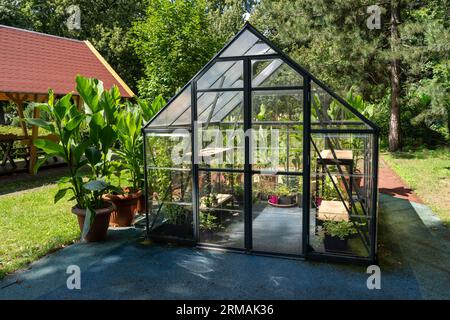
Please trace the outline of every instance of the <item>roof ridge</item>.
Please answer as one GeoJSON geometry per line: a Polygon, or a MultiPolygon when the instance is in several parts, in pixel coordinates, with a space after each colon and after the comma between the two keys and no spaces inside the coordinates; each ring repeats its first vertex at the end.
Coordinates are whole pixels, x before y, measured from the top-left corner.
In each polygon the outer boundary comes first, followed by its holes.
{"type": "Polygon", "coordinates": [[[59,36],[49,34],[32,30],[25,29],[11,26],[0,24],[0,28],[4,28],[11,29],[23,32],[26,32],[42,36],[45,36],[59,39],[63,40],[72,41],[80,43],[82,43],[85,41],[76,39],[59,36]]]}

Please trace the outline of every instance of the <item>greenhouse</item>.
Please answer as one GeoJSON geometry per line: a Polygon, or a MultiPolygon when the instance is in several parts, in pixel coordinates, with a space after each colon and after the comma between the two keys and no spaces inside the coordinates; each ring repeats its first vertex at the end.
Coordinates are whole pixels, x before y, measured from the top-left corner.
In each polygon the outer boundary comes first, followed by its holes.
{"type": "Polygon", "coordinates": [[[146,220],[147,236],[152,239],[217,249],[286,257],[371,263],[376,261],[378,140],[378,128],[347,102],[282,52],[247,22],[243,29],[192,78],[143,129],[145,154],[146,220]]]}

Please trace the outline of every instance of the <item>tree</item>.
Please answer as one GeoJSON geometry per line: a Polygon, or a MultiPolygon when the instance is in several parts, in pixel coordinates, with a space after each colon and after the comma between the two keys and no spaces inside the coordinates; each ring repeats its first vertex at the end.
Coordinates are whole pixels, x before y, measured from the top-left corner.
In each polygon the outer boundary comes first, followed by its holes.
{"type": "Polygon", "coordinates": [[[284,51],[322,80],[341,93],[347,92],[351,87],[356,85],[356,91],[361,92],[365,99],[379,100],[386,94],[388,74],[385,65],[385,59],[382,55],[382,51],[387,47],[388,43],[383,34],[383,30],[369,30],[365,24],[368,17],[366,10],[374,2],[367,0],[342,1],[292,0],[279,0],[275,1],[261,0],[250,19],[252,23],[272,40],[284,51]]]}
{"type": "Polygon", "coordinates": [[[391,43],[392,57],[390,63],[391,98],[391,110],[388,142],[389,140],[389,151],[397,151],[400,147],[400,92],[401,88],[400,83],[400,59],[398,55],[398,47],[400,43],[400,34],[398,29],[400,22],[400,0],[391,0],[391,9],[390,7],[391,15],[390,23],[391,37],[391,43]]]}
{"type": "Polygon", "coordinates": [[[220,41],[224,44],[229,40],[242,28],[244,21],[244,15],[253,12],[258,1],[254,0],[217,0],[213,1],[209,1],[207,9],[209,23],[213,31],[213,34],[219,37],[220,41]]]}
{"type": "Polygon", "coordinates": [[[435,143],[440,141],[429,141],[430,136],[442,140],[445,134],[450,138],[450,61],[450,0],[431,0],[427,2],[418,1],[404,8],[403,13],[405,17],[401,27],[401,33],[402,43],[400,51],[403,62],[403,84],[405,94],[403,106],[408,109],[403,113],[402,125],[404,129],[404,135],[415,136],[419,132],[420,136],[418,140],[435,143]]]}
{"type": "Polygon", "coordinates": [[[379,4],[385,8],[381,13],[381,29],[369,29],[366,24],[368,16],[367,10],[374,2],[363,0],[346,1],[288,0],[261,0],[250,20],[283,50],[342,95],[352,87],[371,104],[376,104],[374,119],[381,127],[383,136],[389,142],[391,151],[401,148],[402,137],[407,136],[412,141],[429,136],[430,131],[441,130],[442,119],[448,119],[449,73],[449,0],[411,1],[390,0],[379,4]],[[426,125],[428,132],[419,129],[426,125]],[[430,96],[428,101],[424,95],[430,96]]]}
{"type": "Polygon", "coordinates": [[[192,0],[188,1],[180,0],[169,1],[161,0],[151,0],[148,7],[146,17],[135,23],[131,33],[132,42],[136,53],[144,67],[144,76],[139,82],[138,86],[141,97],[153,99],[161,93],[165,99],[169,98],[191,78],[214,54],[222,45],[220,37],[214,34],[207,15],[207,5],[205,0],[192,0]]]}

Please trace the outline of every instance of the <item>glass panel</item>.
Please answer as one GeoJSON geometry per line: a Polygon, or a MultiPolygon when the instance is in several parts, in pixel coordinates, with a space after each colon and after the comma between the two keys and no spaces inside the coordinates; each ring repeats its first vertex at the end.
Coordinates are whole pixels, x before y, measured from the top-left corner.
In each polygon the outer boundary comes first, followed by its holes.
{"type": "Polygon", "coordinates": [[[160,236],[187,239],[193,239],[193,221],[192,198],[192,175],[191,170],[178,170],[148,169],[148,176],[149,198],[149,219],[151,227],[151,234],[160,236]]]}
{"type": "Polygon", "coordinates": [[[191,126],[191,113],[190,109],[191,103],[191,87],[189,84],[173,101],[169,103],[165,109],[155,116],[149,126],[150,128],[155,127],[168,127],[172,125],[183,126],[191,126]]]}
{"type": "Polygon", "coordinates": [[[152,226],[151,233],[155,235],[167,237],[173,237],[185,239],[193,239],[193,220],[192,197],[191,142],[191,135],[185,130],[179,129],[171,132],[163,133],[147,133],[145,138],[148,147],[146,150],[147,174],[149,217],[150,225],[152,226]]]}
{"type": "Polygon", "coordinates": [[[303,168],[302,160],[303,140],[303,129],[302,125],[258,125],[254,124],[252,130],[253,135],[251,161],[255,170],[270,170],[273,172],[301,172],[303,168]]]}
{"type": "Polygon", "coordinates": [[[199,106],[199,119],[198,144],[199,148],[198,153],[199,157],[198,162],[201,167],[224,168],[236,168],[241,169],[244,165],[244,146],[243,115],[242,92],[225,92],[223,93],[210,92],[202,94],[202,102],[199,106]]]}
{"type": "Polygon", "coordinates": [[[227,247],[244,248],[245,243],[244,228],[244,213],[243,209],[244,199],[244,177],[243,173],[209,172],[200,172],[199,176],[200,204],[199,220],[200,242],[213,243],[227,247]]]}
{"type": "Polygon", "coordinates": [[[255,35],[251,31],[245,30],[239,37],[234,40],[231,44],[220,56],[221,57],[237,56],[248,55],[255,55],[270,54],[274,52],[270,47],[255,35]]]}
{"type": "Polygon", "coordinates": [[[337,129],[342,128],[343,130],[346,126],[351,129],[355,128],[364,129],[369,129],[371,128],[360,119],[352,112],[333,97],[313,81],[311,83],[311,93],[312,97],[311,106],[311,125],[313,129],[337,129]]]}
{"type": "Polygon", "coordinates": [[[243,99],[243,93],[239,91],[228,91],[224,92],[206,92],[198,94],[197,111],[197,121],[213,123],[221,122],[226,119],[230,121],[243,121],[243,113],[242,109],[243,99]]]}
{"type": "Polygon", "coordinates": [[[191,147],[191,135],[186,129],[178,129],[171,132],[163,133],[147,133],[146,136],[147,142],[146,159],[148,168],[160,169],[165,168],[165,169],[176,168],[182,169],[183,168],[190,168],[192,162],[191,147]]]}
{"type": "Polygon", "coordinates": [[[261,175],[257,174],[253,176],[253,209],[252,216],[253,238],[253,249],[257,251],[261,251],[286,254],[302,254],[302,179],[298,176],[268,175],[261,175]]]}
{"type": "Polygon", "coordinates": [[[298,122],[302,122],[303,116],[303,91],[296,91],[293,90],[289,91],[270,91],[272,92],[254,91],[252,94],[252,122],[286,122],[291,121],[298,122]]]}
{"type": "Polygon", "coordinates": [[[260,60],[252,61],[252,87],[262,87],[285,86],[303,86],[303,77],[280,59],[276,59],[274,60],[260,60]]]}
{"type": "Polygon", "coordinates": [[[197,89],[223,88],[243,88],[243,63],[240,59],[240,61],[231,61],[215,62],[203,75],[197,82],[197,89]]]}
{"type": "Polygon", "coordinates": [[[313,134],[311,144],[311,209],[314,234],[311,235],[311,244],[314,250],[320,252],[364,257],[368,258],[371,238],[370,230],[372,221],[371,217],[373,205],[372,201],[373,185],[372,162],[373,138],[372,134],[313,134]]]}

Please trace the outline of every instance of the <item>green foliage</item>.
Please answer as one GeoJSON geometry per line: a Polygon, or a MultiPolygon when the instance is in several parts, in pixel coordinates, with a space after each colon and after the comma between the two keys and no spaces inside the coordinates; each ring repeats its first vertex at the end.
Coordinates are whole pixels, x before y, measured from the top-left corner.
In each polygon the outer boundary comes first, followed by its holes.
{"type": "Polygon", "coordinates": [[[327,234],[333,237],[337,237],[341,240],[343,240],[354,234],[357,234],[357,227],[362,225],[363,227],[364,223],[360,223],[348,221],[340,220],[342,221],[324,221],[323,224],[323,228],[326,234],[327,234]]]}
{"type": "MultiPolygon", "coordinates": [[[[323,192],[322,196],[324,200],[340,200],[338,190],[337,191],[333,183],[329,177],[326,177],[323,186],[323,192]]],[[[337,181],[335,181],[336,186],[339,188],[339,185],[337,181]]],[[[341,191],[341,194],[344,195],[346,193],[341,191]]]]}
{"type": "Polygon", "coordinates": [[[183,207],[183,206],[175,204],[168,203],[163,206],[162,210],[167,224],[181,225],[189,223],[189,216],[193,213],[188,210],[183,207]]]}
{"type": "Polygon", "coordinates": [[[138,56],[144,67],[145,76],[139,82],[138,86],[141,97],[153,100],[160,94],[165,98],[169,98],[180,88],[209,60],[222,44],[215,39],[207,18],[206,1],[202,0],[185,1],[181,0],[170,1],[150,0],[145,18],[135,23],[132,32],[132,43],[138,56]]]}
{"type": "Polygon", "coordinates": [[[138,99],[137,101],[140,108],[143,120],[146,122],[150,121],[157,113],[160,110],[166,105],[166,102],[162,95],[158,95],[150,104],[150,100],[138,99]]]}
{"type": "Polygon", "coordinates": [[[383,154],[383,158],[388,164],[407,184],[441,219],[446,226],[450,227],[450,198],[448,194],[450,183],[450,147],[440,147],[435,149],[431,149],[423,148],[405,150],[402,152],[383,154]]]}
{"type": "Polygon", "coordinates": [[[279,185],[276,190],[276,195],[280,196],[284,196],[285,197],[293,194],[298,190],[294,188],[290,188],[285,185],[279,185]]]}
{"type": "Polygon", "coordinates": [[[76,201],[78,207],[87,210],[86,222],[83,231],[83,237],[88,231],[96,210],[104,206],[102,195],[118,189],[105,180],[109,174],[109,164],[111,157],[111,149],[117,138],[114,127],[117,117],[119,98],[117,88],[113,87],[108,91],[104,90],[102,85],[97,79],[89,79],[77,76],[77,91],[82,98],[85,104],[86,113],[82,113],[72,101],[72,94],[68,94],[60,99],[55,99],[53,91],[49,90],[49,98],[47,103],[34,106],[46,112],[49,117],[49,122],[42,119],[25,119],[28,123],[41,127],[58,137],[58,143],[45,139],[38,139],[34,141],[35,146],[45,152],[45,157],[38,161],[34,169],[36,171],[49,158],[55,156],[61,157],[68,164],[70,176],[60,181],[61,188],[56,194],[54,200],[56,202],[63,198],[69,190],[73,193],[73,197],[76,201]],[[82,127],[90,128],[87,141],[82,134],[82,127]],[[90,174],[85,174],[84,167],[90,168],[90,174]],[[65,186],[69,181],[70,187],[65,186]]]}
{"type": "MultiPolygon", "coordinates": [[[[63,201],[54,204],[53,196],[61,188],[53,182],[61,178],[61,170],[47,172],[43,175],[32,177],[25,175],[19,175],[13,181],[3,180],[0,189],[0,254],[1,258],[0,269],[0,280],[7,274],[19,269],[25,268],[30,262],[34,261],[47,254],[72,243],[79,237],[80,233],[77,220],[68,214],[74,203],[67,194],[63,201]]],[[[68,183],[63,187],[69,187],[68,183]]]]}
{"type": "Polygon", "coordinates": [[[222,229],[222,226],[217,222],[216,221],[218,218],[210,212],[206,212],[200,211],[199,218],[200,218],[199,225],[201,230],[206,231],[213,231],[222,229]]]}
{"type": "Polygon", "coordinates": [[[7,135],[18,136],[22,136],[23,134],[22,128],[14,126],[12,126],[0,125],[0,135],[7,135]]]}
{"type": "Polygon", "coordinates": [[[218,38],[219,43],[224,44],[236,34],[241,29],[244,22],[243,19],[243,14],[246,12],[251,12],[254,6],[257,1],[253,0],[212,0],[208,1],[207,12],[208,23],[212,30],[213,36],[218,38]]]}
{"type": "Polygon", "coordinates": [[[394,54],[401,59],[401,124],[403,140],[406,144],[415,143],[435,144],[444,142],[450,131],[449,92],[450,87],[448,58],[450,51],[449,0],[409,1],[402,2],[400,32],[401,42],[392,44],[396,50],[395,54],[391,51],[389,23],[390,13],[390,3],[382,4],[385,9],[382,13],[382,28],[378,30],[369,30],[366,25],[367,14],[365,9],[374,3],[366,0],[344,1],[286,0],[269,1],[262,0],[255,8],[255,13],[251,16],[250,21],[286,52],[343,96],[350,90],[358,95],[353,97],[347,95],[347,100],[360,111],[380,126],[383,140],[387,139],[390,117],[390,91],[389,62],[394,54]],[[362,98],[364,105],[361,104],[357,96],[362,98]]]}
{"type": "Polygon", "coordinates": [[[143,163],[143,141],[141,132],[142,118],[140,111],[136,109],[124,109],[119,114],[117,124],[116,126],[118,138],[120,142],[120,147],[115,149],[115,152],[119,157],[125,169],[129,172],[131,179],[130,178],[132,192],[142,188],[143,184],[143,169],[142,171],[143,163]]]}

